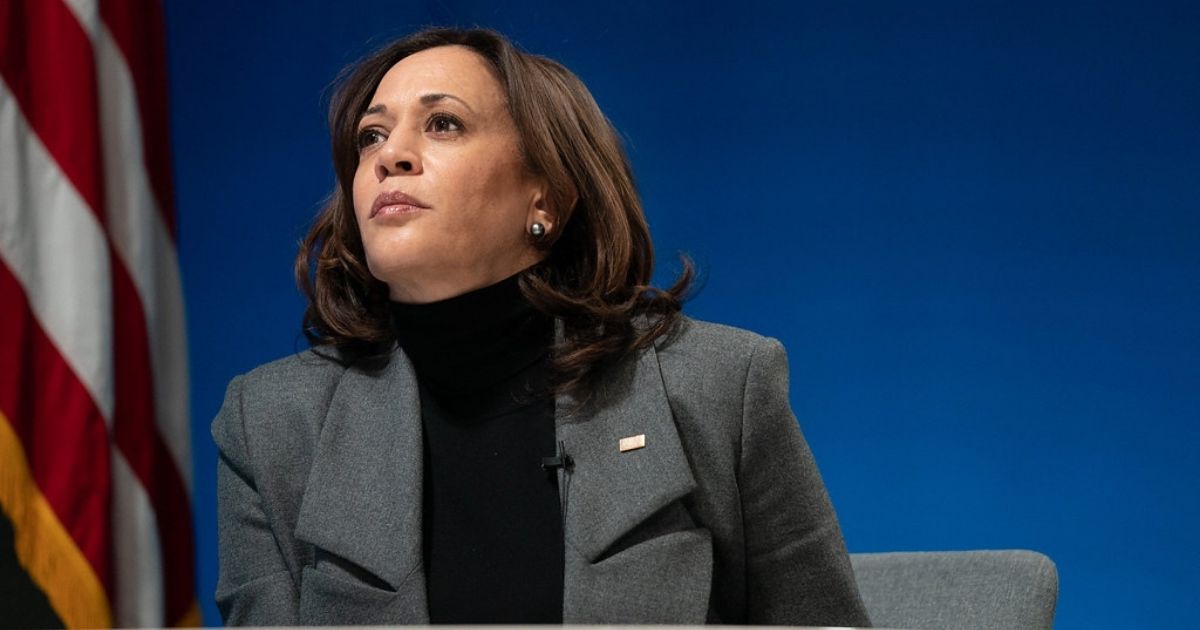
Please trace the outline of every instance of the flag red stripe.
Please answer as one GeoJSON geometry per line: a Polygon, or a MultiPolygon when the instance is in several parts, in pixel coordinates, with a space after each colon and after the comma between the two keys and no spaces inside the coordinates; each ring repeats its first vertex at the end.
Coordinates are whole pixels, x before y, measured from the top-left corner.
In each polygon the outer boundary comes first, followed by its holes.
{"type": "Polygon", "coordinates": [[[101,16],[122,53],[131,74],[135,88],[141,121],[144,162],[161,217],[173,238],[177,235],[173,207],[174,192],[170,166],[169,127],[166,74],[165,20],[161,3],[157,0],[100,0],[101,16]]]}
{"type": "Polygon", "coordinates": [[[114,440],[138,479],[146,490],[155,512],[163,563],[166,625],[174,624],[185,614],[195,596],[191,520],[184,483],[165,444],[157,431],[153,395],[153,377],[144,311],[130,276],[122,265],[113,265],[115,376],[114,440]]]}
{"type": "Polygon", "coordinates": [[[58,0],[31,2],[0,2],[0,32],[6,34],[0,49],[0,71],[30,125],[85,201],[103,222],[104,191],[97,88],[93,51],[88,36],[68,7],[58,0]]]}
{"type": "Polygon", "coordinates": [[[89,394],[35,318],[22,287],[4,261],[0,261],[0,343],[5,350],[0,356],[0,405],[20,440],[39,488],[109,593],[112,587],[109,509],[111,491],[108,435],[103,416],[89,394]]]}

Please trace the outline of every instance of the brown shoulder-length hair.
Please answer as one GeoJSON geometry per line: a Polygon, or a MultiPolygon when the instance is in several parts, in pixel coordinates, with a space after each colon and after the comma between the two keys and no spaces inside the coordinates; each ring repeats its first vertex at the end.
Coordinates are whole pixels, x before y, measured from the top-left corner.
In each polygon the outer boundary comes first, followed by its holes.
{"type": "Polygon", "coordinates": [[[337,185],[303,241],[294,265],[297,281],[308,302],[303,321],[304,333],[313,346],[337,346],[345,357],[381,356],[391,351],[396,340],[389,319],[387,286],[369,273],[353,207],[352,183],[358,164],[357,125],[384,74],[401,59],[425,49],[449,45],[465,46],[488,61],[507,97],[507,106],[517,128],[525,167],[548,182],[550,208],[556,213],[556,230],[534,243],[546,253],[544,260],[521,273],[519,288],[535,307],[561,321],[561,335],[552,355],[558,390],[585,399],[595,377],[604,366],[652,343],[679,323],[681,303],[693,280],[693,266],[685,256],[681,275],[672,287],[664,291],[650,286],[654,254],[648,227],[629,163],[616,132],[581,81],[558,62],[518,50],[504,36],[489,30],[427,29],[394,42],[345,70],[336,84],[328,113],[337,185]]]}

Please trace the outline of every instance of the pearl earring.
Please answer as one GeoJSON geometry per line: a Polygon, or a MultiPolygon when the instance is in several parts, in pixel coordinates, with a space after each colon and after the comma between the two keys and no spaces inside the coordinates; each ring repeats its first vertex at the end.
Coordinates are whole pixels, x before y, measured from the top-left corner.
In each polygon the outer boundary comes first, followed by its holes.
{"type": "Polygon", "coordinates": [[[539,239],[545,236],[546,232],[546,228],[543,224],[534,222],[530,227],[529,233],[536,239],[539,239]]]}

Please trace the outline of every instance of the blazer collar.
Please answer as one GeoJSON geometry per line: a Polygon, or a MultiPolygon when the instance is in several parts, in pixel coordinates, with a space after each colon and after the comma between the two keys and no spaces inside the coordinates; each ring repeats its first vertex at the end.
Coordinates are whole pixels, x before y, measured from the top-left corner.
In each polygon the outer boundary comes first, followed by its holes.
{"type": "Polygon", "coordinates": [[[396,351],[383,369],[371,371],[353,365],[345,371],[334,392],[323,425],[297,521],[296,536],[359,565],[397,590],[422,565],[422,537],[403,533],[422,531],[423,452],[419,392],[412,364],[402,353],[396,351]]]}
{"type": "MultiPolygon", "coordinates": [[[[295,536],[359,565],[398,590],[412,575],[422,576],[422,537],[405,533],[422,531],[423,450],[419,392],[414,369],[399,349],[380,371],[367,371],[352,367],[344,373],[330,402],[303,497],[295,536]]],[[[565,543],[590,562],[596,562],[631,530],[665,506],[692,491],[696,485],[672,417],[654,348],[650,347],[610,368],[589,403],[579,409],[569,395],[557,399],[556,434],[575,463],[570,473],[560,477],[565,543]],[[618,445],[623,438],[644,435],[645,447],[622,452],[618,445]]]]}

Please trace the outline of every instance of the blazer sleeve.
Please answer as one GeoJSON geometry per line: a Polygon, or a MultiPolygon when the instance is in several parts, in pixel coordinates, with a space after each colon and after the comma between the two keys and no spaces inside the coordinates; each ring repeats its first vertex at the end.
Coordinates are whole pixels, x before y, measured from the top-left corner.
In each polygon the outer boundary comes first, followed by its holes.
{"type": "Polygon", "coordinates": [[[741,454],[738,473],[744,523],[748,591],[747,596],[748,623],[752,625],[867,626],[871,625],[859,594],[836,516],[813,457],[788,402],[788,365],[785,351],[779,341],[763,337],[753,350],[748,369],[743,402],[741,454]]]}
{"type": "Polygon", "coordinates": [[[247,442],[242,406],[243,377],[237,377],[229,385],[223,405],[212,425],[212,433],[219,452],[217,471],[219,568],[216,601],[226,625],[297,625],[298,597],[297,590],[274,533],[256,484],[254,461],[247,442]]]}

